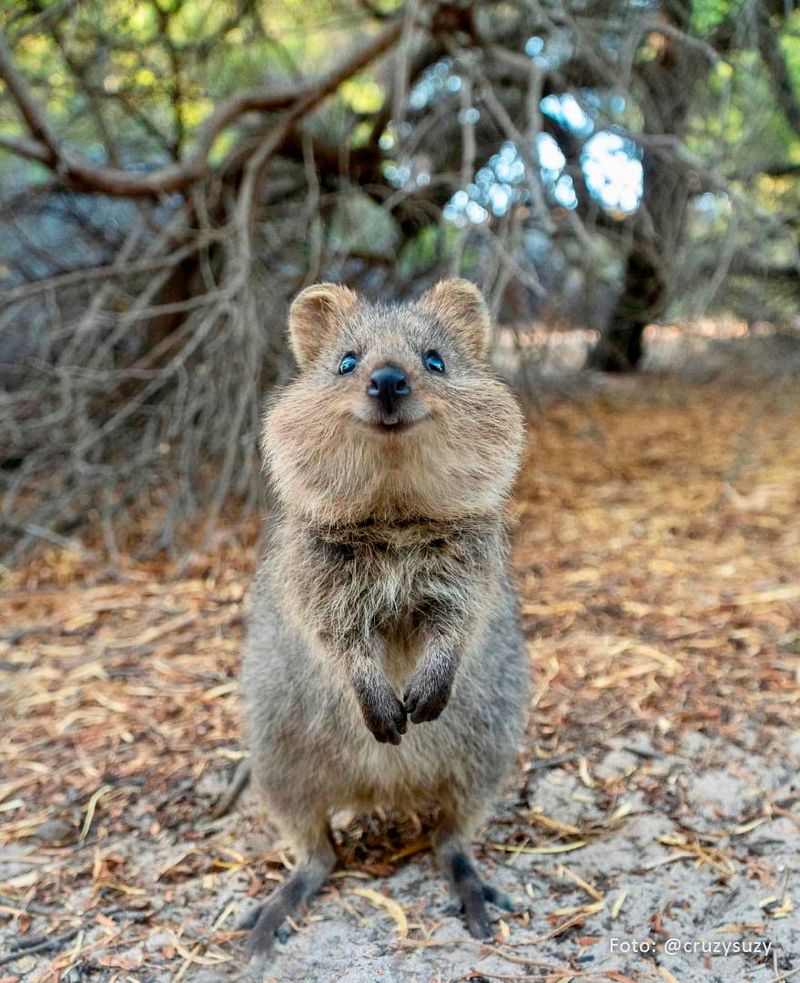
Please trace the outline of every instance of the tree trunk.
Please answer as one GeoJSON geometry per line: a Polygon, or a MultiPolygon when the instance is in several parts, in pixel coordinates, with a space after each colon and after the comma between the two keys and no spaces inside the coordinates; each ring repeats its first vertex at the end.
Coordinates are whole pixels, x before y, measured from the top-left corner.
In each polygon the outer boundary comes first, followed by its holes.
{"type": "MultiPolygon", "coordinates": [[[[687,175],[676,163],[673,153],[645,147],[643,157],[643,194],[639,211],[632,220],[634,224],[625,266],[622,289],[606,326],[587,360],[587,367],[612,372],[634,371],[643,356],[643,333],[646,326],[664,315],[674,287],[674,262],[680,242],[689,194],[687,175]]],[[[659,35],[659,48],[655,57],[641,65],[638,74],[642,89],[645,134],[668,135],[680,139],[684,132],[695,84],[707,73],[709,63],[703,54],[668,35],[659,35]]],[[[690,29],[691,5],[664,3],[664,16],[677,28],[685,32],[690,29]]]]}
{"type": "Polygon", "coordinates": [[[626,261],[623,287],[600,338],[589,354],[587,364],[589,368],[607,372],[629,372],[635,369],[643,354],[642,338],[645,326],[664,312],[667,292],[663,266],[660,260],[659,250],[642,228],[643,222],[637,222],[626,261]]]}

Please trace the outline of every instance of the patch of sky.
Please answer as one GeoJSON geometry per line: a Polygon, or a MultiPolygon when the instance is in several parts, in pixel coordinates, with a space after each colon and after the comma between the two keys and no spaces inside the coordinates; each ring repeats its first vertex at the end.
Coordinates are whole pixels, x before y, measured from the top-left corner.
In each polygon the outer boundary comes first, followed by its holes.
{"type": "Polygon", "coordinates": [[[484,224],[491,216],[500,217],[508,212],[513,202],[520,200],[522,193],[521,185],[524,179],[525,167],[515,144],[506,140],[487,163],[476,172],[474,180],[463,189],[456,191],[444,210],[445,217],[460,228],[470,224],[484,224]]]}
{"type": "MultiPolygon", "coordinates": [[[[640,206],[643,188],[643,171],[636,143],[617,133],[603,130],[596,133],[585,143],[580,160],[587,188],[592,196],[609,212],[631,214],[640,206]]],[[[491,216],[501,217],[508,213],[515,202],[528,201],[529,197],[525,181],[525,165],[513,141],[505,141],[484,167],[477,171],[472,182],[454,194],[444,210],[445,217],[459,227],[487,222],[491,216]]],[[[537,136],[536,145],[542,182],[551,202],[560,207],[572,210],[579,204],[572,176],[564,173],[566,160],[556,141],[548,134],[542,133],[537,136]]]]}
{"type": "Polygon", "coordinates": [[[626,107],[626,100],[622,95],[614,94],[609,98],[609,108],[611,112],[616,115],[621,115],[624,111],[626,107]]]}
{"type": "MultiPolygon", "coordinates": [[[[591,91],[580,91],[580,102],[570,93],[546,96],[541,102],[541,111],[580,139],[586,139],[579,159],[588,191],[607,211],[625,214],[633,213],[640,206],[643,189],[643,174],[639,149],[633,141],[611,130],[596,130],[591,114],[601,111],[601,99],[591,91]]],[[[513,141],[505,141],[476,174],[472,183],[455,193],[444,210],[445,217],[459,227],[488,222],[491,216],[503,217],[517,201],[528,202],[529,194],[525,182],[525,163],[513,141]]],[[[539,133],[535,145],[543,186],[550,200],[557,206],[572,210],[578,206],[577,193],[572,176],[564,173],[566,160],[557,142],[549,133],[539,133]]],[[[612,96],[607,107],[615,112],[625,111],[625,99],[621,96],[612,96]]],[[[395,183],[408,181],[407,169],[395,168],[397,173],[387,171],[387,176],[395,183]]],[[[474,106],[459,115],[461,121],[477,122],[481,114],[474,106]]],[[[540,51],[540,39],[530,38],[525,51],[540,51]]]]}
{"type": "Polygon", "coordinates": [[[538,36],[532,36],[527,41],[524,48],[525,52],[529,57],[533,58],[538,55],[543,51],[545,44],[544,40],[538,36]]]}
{"type": "Polygon", "coordinates": [[[471,200],[468,203],[465,210],[465,216],[468,222],[472,224],[483,224],[488,218],[488,211],[476,202],[471,200]]]}
{"type": "Polygon", "coordinates": [[[729,214],[731,206],[731,201],[729,196],[723,192],[716,193],[710,192],[706,192],[696,197],[693,201],[693,207],[699,217],[707,221],[714,221],[729,214]]]}
{"type": "Polygon", "coordinates": [[[499,152],[490,158],[489,166],[499,181],[511,184],[519,184],[525,177],[525,166],[517,147],[512,141],[505,141],[501,146],[499,152]]]}
{"type": "Polygon", "coordinates": [[[445,96],[458,92],[463,84],[461,78],[453,69],[453,62],[452,58],[447,57],[440,60],[426,70],[411,89],[408,97],[409,107],[413,110],[418,111],[423,109],[445,96]]]}
{"type": "Polygon", "coordinates": [[[707,192],[698,196],[694,201],[694,208],[700,213],[711,214],[716,211],[717,199],[715,193],[707,192]]]}
{"type": "Polygon", "coordinates": [[[562,175],[555,183],[553,190],[553,195],[557,203],[568,210],[572,210],[577,207],[578,201],[572,178],[568,175],[562,175]]]}
{"type": "Polygon", "coordinates": [[[613,116],[618,116],[625,112],[627,104],[625,97],[619,93],[601,93],[593,89],[581,88],[578,93],[579,104],[596,120],[597,116],[603,111],[613,116]]]}
{"type": "Polygon", "coordinates": [[[496,153],[475,174],[474,181],[455,193],[444,210],[445,217],[459,227],[469,224],[482,224],[489,220],[490,216],[501,217],[509,211],[513,203],[527,198],[527,190],[524,186],[525,164],[514,141],[505,141],[496,153]]]}
{"type": "Polygon", "coordinates": [[[426,187],[431,184],[432,178],[431,173],[423,169],[417,170],[414,161],[410,163],[401,163],[389,161],[383,165],[383,173],[385,177],[396,189],[409,189],[415,187],[426,187]]]}
{"type": "Polygon", "coordinates": [[[566,164],[566,160],[556,141],[549,133],[539,133],[536,139],[536,147],[540,165],[544,177],[553,180],[560,174],[566,164]]]}
{"type": "Polygon", "coordinates": [[[643,190],[643,170],[636,145],[619,134],[604,130],[597,133],[586,142],[582,151],[580,161],[588,190],[606,209],[628,214],[634,212],[641,202],[643,190]]]}
{"type": "Polygon", "coordinates": [[[592,133],[594,126],[592,119],[583,109],[572,94],[568,93],[559,96],[554,94],[544,97],[539,104],[543,113],[580,137],[587,137],[592,133]]]}
{"type": "Polygon", "coordinates": [[[406,164],[399,164],[389,162],[384,165],[383,171],[386,178],[393,186],[399,189],[405,187],[408,183],[411,177],[411,168],[406,164]]]}
{"type": "Polygon", "coordinates": [[[531,59],[536,66],[546,70],[550,65],[550,58],[544,52],[545,40],[538,36],[533,36],[526,41],[524,48],[525,54],[531,59]]]}

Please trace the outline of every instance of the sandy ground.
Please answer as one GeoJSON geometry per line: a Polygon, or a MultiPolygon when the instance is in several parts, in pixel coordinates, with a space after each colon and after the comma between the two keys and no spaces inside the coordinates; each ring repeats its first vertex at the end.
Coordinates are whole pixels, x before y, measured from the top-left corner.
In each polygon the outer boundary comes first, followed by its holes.
{"type": "MultiPolygon", "coordinates": [[[[800,798],[800,735],[777,732],[767,745],[742,734],[735,741],[691,731],[675,743],[634,733],[592,751],[596,763],[575,770],[523,758],[520,782],[499,805],[475,847],[483,872],[516,901],[515,913],[496,912],[496,942],[484,945],[467,937],[428,850],[393,860],[402,847],[385,850],[384,825],[360,822],[338,831],[347,849],[357,845],[375,861],[338,873],[285,944],[279,944],[265,979],[322,981],[536,979],[721,981],[777,981],[799,973],[800,922],[791,907],[800,885],[797,802],[800,798]],[[543,825],[554,822],[566,829],[568,852],[551,853],[533,844],[543,825]],[[506,845],[512,830],[520,845],[506,845]]],[[[140,882],[151,885],[152,928],[144,921],[122,949],[114,945],[107,928],[127,924],[118,911],[69,940],[61,952],[77,956],[60,978],[71,981],[102,979],[165,981],[179,977],[207,982],[240,978],[243,972],[234,936],[225,944],[208,944],[212,924],[219,934],[254,903],[251,864],[240,869],[235,857],[279,856],[280,841],[263,828],[256,800],[248,791],[235,815],[208,825],[201,838],[182,839],[165,831],[151,839],[134,833],[114,840],[114,853],[136,866],[140,882]],[[181,880],[165,875],[198,849],[231,861],[234,869],[181,880]]],[[[6,965],[7,979],[59,979],[47,969],[51,957],[30,954],[6,965]]],[[[94,890],[90,882],[67,898],[67,912],[91,911],[94,890]]],[[[3,880],[20,881],[28,870],[24,852],[16,864],[5,858],[3,880]]],[[[399,843],[414,850],[420,845],[407,828],[399,843]]],[[[35,916],[28,936],[36,936],[47,920],[35,916]]],[[[13,930],[4,932],[2,953],[15,943],[13,930]]],[[[216,793],[218,783],[210,779],[198,792],[216,793]]]]}
{"type": "MultiPolygon", "coordinates": [[[[770,821],[753,820],[764,802],[796,804],[799,796],[800,738],[774,741],[769,748],[691,733],[671,753],[655,750],[653,743],[634,734],[630,743],[620,741],[599,760],[588,787],[579,777],[558,767],[536,772],[504,804],[480,841],[479,854],[485,873],[517,902],[515,914],[496,913],[499,944],[481,945],[467,938],[428,853],[404,864],[391,876],[363,881],[345,876],[314,906],[306,923],[277,953],[269,975],[281,980],[394,980],[567,979],[574,978],[701,981],[775,981],[799,966],[800,920],[789,909],[790,883],[796,895],[800,873],[797,818],[777,815],[770,821]],[[498,851],[492,842],[504,840],[508,829],[537,814],[583,829],[597,829],[585,845],[562,855],[498,851]],[[361,884],[401,905],[408,913],[409,936],[402,940],[390,912],[376,919],[371,902],[353,893],[361,884]]],[[[212,969],[204,979],[220,977],[212,969]]]]}
{"type": "MultiPolygon", "coordinates": [[[[762,391],[684,387],[651,379],[626,382],[580,407],[554,404],[532,428],[536,437],[519,488],[514,557],[535,684],[530,733],[513,782],[474,845],[482,872],[516,901],[514,913],[496,911],[496,938],[488,945],[467,938],[414,817],[339,818],[343,866],[275,954],[267,980],[533,980],[780,981],[800,976],[800,786],[800,633],[800,454],[797,392],[777,392],[766,409],[762,391]]],[[[0,982],[230,980],[243,974],[236,920],[287,875],[292,859],[248,790],[232,814],[213,822],[207,818],[240,755],[236,674],[254,546],[246,543],[195,560],[191,569],[131,568],[122,580],[92,579],[75,558],[56,550],[6,579],[0,600],[7,615],[0,633],[3,721],[0,739],[0,982]]]]}

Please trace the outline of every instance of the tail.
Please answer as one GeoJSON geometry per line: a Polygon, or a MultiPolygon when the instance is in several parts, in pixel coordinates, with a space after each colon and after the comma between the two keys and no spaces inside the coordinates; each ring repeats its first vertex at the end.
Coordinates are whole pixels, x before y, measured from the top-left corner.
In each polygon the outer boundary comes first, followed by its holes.
{"type": "Polygon", "coordinates": [[[210,820],[216,820],[226,815],[232,810],[242,793],[250,783],[251,777],[251,766],[249,760],[245,758],[240,761],[228,786],[210,813],[210,820]]]}

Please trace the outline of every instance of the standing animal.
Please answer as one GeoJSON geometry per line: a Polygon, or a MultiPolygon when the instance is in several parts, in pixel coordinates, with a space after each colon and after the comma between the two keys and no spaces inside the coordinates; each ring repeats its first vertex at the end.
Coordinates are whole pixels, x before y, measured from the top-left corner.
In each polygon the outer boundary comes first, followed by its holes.
{"type": "Polygon", "coordinates": [[[521,455],[524,423],[517,402],[489,364],[490,318],[480,291],[466,280],[447,280],[430,289],[417,303],[400,306],[367,303],[345,287],[324,283],[307,288],[294,300],[289,317],[290,340],[300,372],[278,395],[264,417],[264,458],[279,502],[273,534],[255,581],[242,681],[253,778],[273,819],[293,843],[297,861],[295,872],[263,905],[250,938],[250,954],[266,954],[283,922],[326,882],[336,860],[328,818],[340,808],[420,810],[435,813],[434,848],[472,934],[483,939],[493,931],[485,902],[503,903],[503,896],[479,877],[468,842],[511,766],[524,729],[529,669],[518,624],[516,597],[508,577],[505,508],[521,455]]]}

